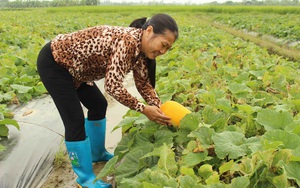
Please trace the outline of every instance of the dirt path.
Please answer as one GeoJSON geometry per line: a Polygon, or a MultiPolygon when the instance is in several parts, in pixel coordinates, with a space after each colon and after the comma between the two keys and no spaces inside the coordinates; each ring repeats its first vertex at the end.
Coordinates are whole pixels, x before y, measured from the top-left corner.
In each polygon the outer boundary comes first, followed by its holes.
{"type": "MultiPolygon", "coordinates": [[[[67,155],[64,155],[64,160],[59,166],[54,165],[54,166],[48,178],[43,184],[41,187],[42,188],[75,188],[76,186],[76,180],[77,176],[76,175],[73,171],[69,161],[67,155]]],[[[93,165],[93,168],[96,175],[98,174],[105,164],[106,163],[97,163],[93,165]]],[[[111,177],[109,180],[109,178],[105,181],[113,184],[113,180],[111,177]]]]}

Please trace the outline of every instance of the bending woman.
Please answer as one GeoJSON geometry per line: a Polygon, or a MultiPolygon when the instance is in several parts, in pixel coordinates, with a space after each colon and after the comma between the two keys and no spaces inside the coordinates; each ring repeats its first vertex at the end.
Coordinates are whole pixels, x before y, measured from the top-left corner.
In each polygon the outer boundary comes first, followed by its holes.
{"type": "Polygon", "coordinates": [[[63,122],[65,129],[65,141],[72,167],[78,178],[76,180],[78,187],[98,188],[103,187],[111,187],[111,185],[100,180],[93,182],[95,178],[92,167],[92,162],[107,161],[114,156],[105,149],[106,112],[107,106],[107,101],[97,86],[94,81],[105,78],[104,90],[118,101],[131,109],[143,113],[149,120],[166,125],[170,124],[170,118],[164,115],[160,108],[161,102],[154,88],[155,80],[155,58],[160,55],[165,54],[171,47],[178,37],[178,28],[174,19],[168,15],[164,14],[158,14],[149,19],[141,18],[131,22],[130,27],[104,26],[97,26],[66,34],[60,34],[42,48],[37,59],[37,66],[40,77],[44,85],[51,96],[57,108],[63,122]],[[147,103],[147,105],[139,101],[128,92],[123,86],[123,80],[126,74],[133,71],[133,76],[137,89],[143,98],[147,103]],[[81,103],[88,109],[87,118],[85,118],[81,103]]]}

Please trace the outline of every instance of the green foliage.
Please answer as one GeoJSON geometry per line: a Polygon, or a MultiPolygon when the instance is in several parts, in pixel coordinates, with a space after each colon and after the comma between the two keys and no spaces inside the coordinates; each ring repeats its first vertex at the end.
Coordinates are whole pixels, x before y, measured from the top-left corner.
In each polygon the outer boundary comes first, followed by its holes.
{"type": "Polygon", "coordinates": [[[289,9],[292,18],[299,8],[281,7],[168,7],[150,7],[145,7],[104,7],[80,7],[52,9],[8,11],[0,11],[1,20],[0,27],[0,54],[1,68],[0,91],[1,113],[0,133],[7,136],[7,125],[12,124],[18,128],[17,123],[6,120],[13,117],[8,108],[8,104],[26,102],[46,91],[39,79],[35,66],[36,58],[41,47],[59,33],[68,33],[94,25],[105,24],[125,26],[138,17],[149,16],[159,11],[171,14],[178,21],[180,37],[169,52],[158,59],[157,76],[157,91],[162,100],[175,100],[194,111],[182,120],[180,128],[162,126],[150,121],[138,112],[128,111],[124,119],[115,129],[121,128],[124,134],[115,151],[115,157],[109,161],[98,176],[100,178],[110,174],[114,175],[118,187],[250,187],[287,187],[300,185],[299,174],[300,150],[297,144],[300,138],[299,119],[300,100],[299,89],[300,82],[298,66],[298,62],[287,61],[284,57],[268,54],[266,50],[259,47],[250,42],[239,39],[202,21],[199,15],[202,10],[225,16],[224,12],[233,13],[254,11],[284,13],[289,9]]]}
{"type": "MultiPolygon", "coordinates": [[[[296,167],[299,161],[299,117],[298,91],[299,77],[298,63],[285,60],[282,56],[268,55],[267,51],[249,42],[243,41],[200,21],[196,15],[192,15],[187,19],[178,13],[174,15],[180,26],[180,38],[166,55],[160,57],[157,69],[157,90],[163,101],[174,99],[194,111],[182,120],[179,129],[161,126],[149,121],[145,117],[130,111],[116,128],[122,128],[124,135],[114,152],[118,157],[114,165],[110,164],[110,174],[114,174],[118,187],[252,187],[280,187],[299,186],[298,173],[294,167],[288,164],[295,163],[296,167]],[[156,138],[159,132],[166,137],[162,140],[156,138]]],[[[99,178],[108,174],[103,173],[99,178]]]]}

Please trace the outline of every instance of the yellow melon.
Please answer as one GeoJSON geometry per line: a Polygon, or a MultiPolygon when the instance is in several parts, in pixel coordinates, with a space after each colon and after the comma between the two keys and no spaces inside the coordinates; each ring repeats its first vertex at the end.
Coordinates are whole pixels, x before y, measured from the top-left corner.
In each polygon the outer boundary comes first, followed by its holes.
{"type": "Polygon", "coordinates": [[[192,112],[185,107],[177,102],[173,101],[167,101],[161,105],[160,109],[163,111],[165,115],[171,118],[171,122],[173,126],[177,126],[178,127],[180,126],[180,122],[183,117],[187,114],[191,113],[192,112]]]}

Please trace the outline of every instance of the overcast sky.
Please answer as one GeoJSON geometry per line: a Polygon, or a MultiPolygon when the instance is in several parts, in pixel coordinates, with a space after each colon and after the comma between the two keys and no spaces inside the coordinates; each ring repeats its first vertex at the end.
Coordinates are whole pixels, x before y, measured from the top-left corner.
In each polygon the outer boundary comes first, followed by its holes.
{"type": "MultiPolygon", "coordinates": [[[[111,3],[120,3],[124,2],[128,3],[132,2],[137,3],[141,3],[146,4],[150,2],[158,2],[169,3],[184,4],[188,3],[193,4],[199,4],[208,3],[216,1],[220,3],[223,3],[229,0],[110,0],[111,3]]],[[[242,2],[242,0],[232,0],[230,1],[237,2],[242,2]]]]}

